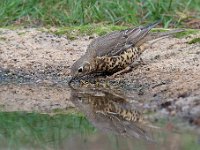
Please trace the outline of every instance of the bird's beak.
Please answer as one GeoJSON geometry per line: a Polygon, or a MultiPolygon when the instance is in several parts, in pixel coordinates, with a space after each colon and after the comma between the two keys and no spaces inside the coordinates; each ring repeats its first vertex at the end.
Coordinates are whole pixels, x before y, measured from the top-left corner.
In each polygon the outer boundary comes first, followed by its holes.
{"type": "Polygon", "coordinates": [[[72,77],[68,83],[69,85],[78,77],[76,76],[72,76],[72,77]]]}
{"type": "Polygon", "coordinates": [[[78,79],[82,77],[84,75],[81,76],[76,74],[75,76],[74,74],[68,83],[70,85],[73,81],[78,79]]]}
{"type": "Polygon", "coordinates": [[[77,74],[73,76],[72,77],[68,83],[70,85],[73,81],[81,78],[87,75],[88,74],[84,74],[80,75],[77,74]]]}

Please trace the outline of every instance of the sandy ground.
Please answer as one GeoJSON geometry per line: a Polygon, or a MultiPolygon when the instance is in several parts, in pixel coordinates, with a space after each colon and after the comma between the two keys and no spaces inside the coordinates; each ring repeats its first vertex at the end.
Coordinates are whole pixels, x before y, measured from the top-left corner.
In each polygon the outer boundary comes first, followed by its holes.
{"type": "MultiPolygon", "coordinates": [[[[70,107],[74,105],[69,101],[70,97],[70,92],[69,88],[66,88],[70,74],[70,67],[85,51],[91,40],[89,37],[85,36],[72,41],[65,36],[57,36],[53,34],[35,29],[20,29],[16,30],[0,29],[0,79],[1,83],[0,88],[0,101],[1,109],[5,111],[13,111],[17,110],[24,111],[48,111],[53,109],[70,107]],[[10,84],[9,81],[32,81],[35,85],[25,84],[10,84]],[[66,85],[61,87],[51,86],[58,82],[66,85]],[[49,86],[39,84],[37,83],[46,83],[51,85],[49,86]]],[[[192,116],[192,121],[199,125],[200,115],[200,44],[187,44],[187,42],[197,37],[200,37],[200,33],[194,35],[190,35],[184,38],[179,39],[175,38],[169,38],[161,40],[143,53],[142,58],[145,63],[144,65],[139,65],[133,69],[133,71],[121,76],[115,77],[117,78],[112,81],[124,90],[123,93],[127,95],[130,98],[136,98],[143,106],[152,110],[156,109],[163,115],[181,116],[185,117],[192,116]]]]}

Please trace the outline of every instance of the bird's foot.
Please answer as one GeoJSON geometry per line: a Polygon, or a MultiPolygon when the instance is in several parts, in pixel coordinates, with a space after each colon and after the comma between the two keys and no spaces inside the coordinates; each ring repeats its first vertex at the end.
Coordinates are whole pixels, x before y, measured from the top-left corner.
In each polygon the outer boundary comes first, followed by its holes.
{"type": "Polygon", "coordinates": [[[80,80],[80,85],[83,86],[88,86],[90,83],[89,82],[84,80],[80,80]]]}
{"type": "Polygon", "coordinates": [[[122,75],[122,74],[130,72],[132,69],[132,68],[133,67],[129,66],[124,69],[119,71],[108,77],[106,78],[111,79],[113,79],[120,75],[122,75]]]}

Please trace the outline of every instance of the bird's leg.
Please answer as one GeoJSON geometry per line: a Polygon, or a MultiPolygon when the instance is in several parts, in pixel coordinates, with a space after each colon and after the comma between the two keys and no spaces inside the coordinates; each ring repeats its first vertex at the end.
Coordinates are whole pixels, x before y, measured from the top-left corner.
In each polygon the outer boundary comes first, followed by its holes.
{"type": "Polygon", "coordinates": [[[112,79],[113,79],[119,75],[129,72],[133,69],[131,68],[133,67],[129,66],[124,69],[117,72],[112,75],[107,77],[107,78],[112,79]]]}

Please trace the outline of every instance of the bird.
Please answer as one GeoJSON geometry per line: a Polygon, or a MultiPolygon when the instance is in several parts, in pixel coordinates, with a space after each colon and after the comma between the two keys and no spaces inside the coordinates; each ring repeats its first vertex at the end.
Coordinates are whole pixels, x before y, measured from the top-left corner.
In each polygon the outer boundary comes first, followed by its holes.
{"type": "Polygon", "coordinates": [[[175,33],[182,32],[184,29],[171,30],[171,31],[155,33],[153,32],[149,32],[150,30],[160,23],[160,21],[156,21],[158,22],[151,23],[145,26],[139,26],[135,28],[118,31],[114,31],[105,35],[99,37],[91,41],[84,55],[83,55],[72,65],[71,70],[72,80],[71,78],[70,82],[75,79],[88,75],[102,74],[103,75],[112,75],[125,69],[131,65],[135,61],[140,57],[140,55],[158,39],[169,36],[175,33]]]}

